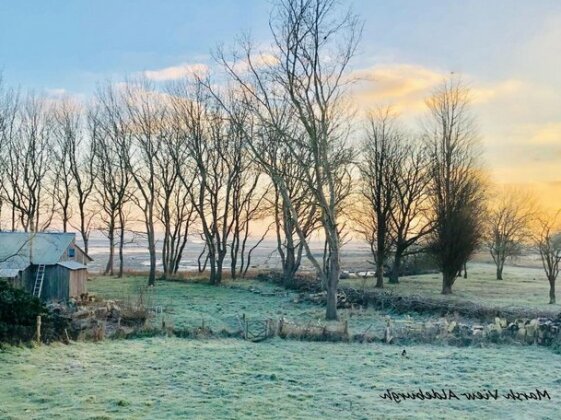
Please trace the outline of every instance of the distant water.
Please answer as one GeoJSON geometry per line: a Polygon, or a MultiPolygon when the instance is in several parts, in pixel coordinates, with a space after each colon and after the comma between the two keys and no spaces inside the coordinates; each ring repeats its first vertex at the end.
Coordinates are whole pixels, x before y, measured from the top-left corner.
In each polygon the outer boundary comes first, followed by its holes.
{"type": "MultiPolygon", "coordinates": [[[[127,238],[125,248],[125,270],[143,270],[149,268],[149,256],[146,239],[141,237],[127,238]]],[[[270,269],[280,269],[280,258],[278,254],[276,240],[271,238],[263,241],[251,254],[251,267],[270,269]]],[[[90,270],[94,272],[103,270],[107,264],[109,243],[106,237],[98,233],[92,233],[89,244],[89,254],[94,260],[90,265],[90,270]]],[[[367,261],[371,259],[369,248],[360,242],[351,242],[344,245],[342,255],[343,263],[357,260],[358,264],[357,269],[371,269],[367,261]]],[[[192,237],[187,242],[180,267],[180,271],[198,271],[197,260],[204,247],[203,241],[198,237],[192,237]]],[[[156,240],[158,269],[162,269],[161,253],[163,237],[161,234],[156,240]]],[[[312,241],[310,246],[314,255],[321,256],[323,249],[323,241],[312,241]]],[[[245,249],[251,249],[257,243],[257,239],[249,239],[245,249]]],[[[304,254],[303,259],[303,269],[312,269],[304,254]]],[[[228,268],[230,264],[229,252],[224,262],[224,266],[228,268]]],[[[118,248],[115,252],[115,267],[118,267],[118,248]]]]}

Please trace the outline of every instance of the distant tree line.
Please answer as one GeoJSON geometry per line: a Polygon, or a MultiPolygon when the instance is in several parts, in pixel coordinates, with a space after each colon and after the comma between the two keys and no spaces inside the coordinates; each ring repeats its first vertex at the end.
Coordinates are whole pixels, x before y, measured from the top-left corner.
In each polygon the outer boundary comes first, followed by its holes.
{"type": "Polygon", "coordinates": [[[216,76],[198,73],[162,87],[142,78],[100,85],[90,103],[80,104],[70,99],[56,100],[26,93],[0,86],[0,229],[39,232],[55,225],[78,231],[88,253],[90,232],[98,228],[109,240],[109,256],[105,274],[123,276],[125,233],[142,225],[141,234],[146,237],[150,259],[149,285],[154,285],[157,273],[157,231],[164,231],[161,246],[164,279],[177,275],[190,235],[199,234],[205,245],[198,261],[200,271],[209,271],[212,284],[221,283],[226,269],[232,278],[246,275],[253,251],[265,234],[251,248],[247,243],[256,221],[271,222],[268,231],[275,235],[285,283],[292,284],[303,258],[308,258],[327,294],[326,319],[337,319],[337,289],[341,271],[341,249],[347,234],[356,232],[368,243],[376,270],[376,287],[383,287],[385,270],[391,283],[398,283],[403,261],[419,251],[431,255],[442,273],[442,294],[450,294],[456,279],[477,250],[487,246],[497,267],[497,279],[501,279],[505,260],[519,255],[524,244],[537,246],[551,287],[550,302],[555,302],[554,284],[558,273],[561,248],[557,226],[548,219],[534,235],[535,208],[512,192],[489,197],[476,126],[470,110],[470,89],[456,76],[448,77],[427,99],[426,119],[416,132],[407,132],[389,107],[371,111],[357,147],[350,140],[356,126],[347,91],[352,81],[349,66],[360,39],[361,21],[349,10],[343,10],[336,0],[277,0],[270,21],[273,43],[267,52],[258,51],[246,36],[229,52],[219,48],[213,55],[221,72],[216,76]],[[310,244],[313,233],[324,239],[323,254],[313,253],[310,244]]]}

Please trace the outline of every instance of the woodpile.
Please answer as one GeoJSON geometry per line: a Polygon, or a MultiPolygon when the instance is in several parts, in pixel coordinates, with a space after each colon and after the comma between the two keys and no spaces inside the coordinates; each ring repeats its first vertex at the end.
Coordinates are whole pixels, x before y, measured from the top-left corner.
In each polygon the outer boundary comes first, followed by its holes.
{"type": "Polygon", "coordinates": [[[312,341],[347,342],[352,340],[348,330],[348,324],[346,321],[335,325],[325,325],[313,323],[309,323],[305,325],[299,325],[282,319],[279,321],[278,336],[284,339],[293,339],[307,341],[312,341]]]}
{"type": "Polygon", "coordinates": [[[66,341],[73,340],[92,340],[97,341],[114,335],[125,336],[144,326],[151,313],[151,309],[141,306],[126,304],[112,300],[102,301],[93,297],[89,295],[80,301],[71,301],[66,305],[58,303],[48,304],[48,311],[59,319],[65,319],[69,326],[65,331],[66,341]]]}
{"type": "MultiPolygon", "coordinates": [[[[355,289],[349,289],[340,289],[337,293],[337,306],[339,309],[344,308],[351,308],[357,306],[367,307],[368,302],[363,293],[355,289]]],[[[316,304],[326,305],[327,294],[324,290],[320,292],[310,293],[301,293],[299,300],[302,301],[307,301],[316,304]]]]}

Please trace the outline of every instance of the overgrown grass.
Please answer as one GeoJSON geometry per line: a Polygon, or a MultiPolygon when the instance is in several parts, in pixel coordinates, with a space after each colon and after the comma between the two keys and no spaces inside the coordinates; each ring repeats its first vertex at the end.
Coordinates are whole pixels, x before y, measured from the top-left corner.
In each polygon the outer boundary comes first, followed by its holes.
{"type": "Polygon", "coordinates": [[[90,419],[147,418],[307,418],[537,418],[558,418],[561,393],[561,373],[552,367],[559,363],[559,357],[544,349],[511,347],[481,349],[426,346],[407,346],[408,358],[400,357],[401,349],[394,346],[295,342],[277,339],[258,344],[235,340],[185,340],[174,338],[147,338],[149,339],[107,341],[99,344],[78,343],[67,346],[60,344],[33,349],[11,349],[0,354],[0,418],[13,419],[56,418],[90,419]],[[400,392],[448,388],[457,393],[472,392],[488,388],[505,394],[511,388],[517,391],[535,391],[536,387],[548,390],[552,401],[512,401],[501,399],[494,401],[405,401],[398,404],[380,398],[387,388],[400,392]]]}
{"type": "MultiPolygon", "coordinates": [[[[385,289],[394,293],[406,296],[415,295],[424,296],[448,302],[468,302],[505,309],[530,308],[555,315],[561,311],[561,304],[549,305],[548,300],[549,285],[541,269],[509,266],[505,267],[503,275],[505,280],[495,280],[495,268],[493,264],[473,263],[468,266],[468,279],[458,278],[453,287],[453,295],[440,295],[442,284],[442,278],[440,274],[432,274],[402,277],[399,284],[395,285],[385,282],[385,289]]],[[[341,281],[341,285],[361,289],[363,279],[352,278],[341,281]]],[[[371,291],[374,287],[374,279],[370,278],[366,280],[366,289],[371,291]]],[[[561,294],[558,300],[561,301],[561,294]]]]}

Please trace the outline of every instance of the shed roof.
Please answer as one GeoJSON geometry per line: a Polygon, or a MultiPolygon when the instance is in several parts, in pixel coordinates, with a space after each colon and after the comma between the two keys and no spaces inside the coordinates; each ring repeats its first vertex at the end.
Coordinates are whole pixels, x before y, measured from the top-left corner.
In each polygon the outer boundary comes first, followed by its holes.
{"type": "Polygon", "coordinates": [[[18,269],[22,270],[31,264],[39,264],[52,265],[57,264],[75,238],[75,234],[71,233],[36,233],[14,232],[0,232],[0,269],[18,269]]]}
{"type": "Polygon", "coordinates": [[[4,269],[0,269],[0,278],[13,278],[17,276],[21,270],[22,269],[10,269],[6,268],[4,269]]]}
{"type": "Polygon", "coordinates": [[[73,271],[76,270],[87,269],[87,266],[84,265],[75,261],[61,261],[63,262],[58,262],[58,266],[59,265],[73,271]]]}

